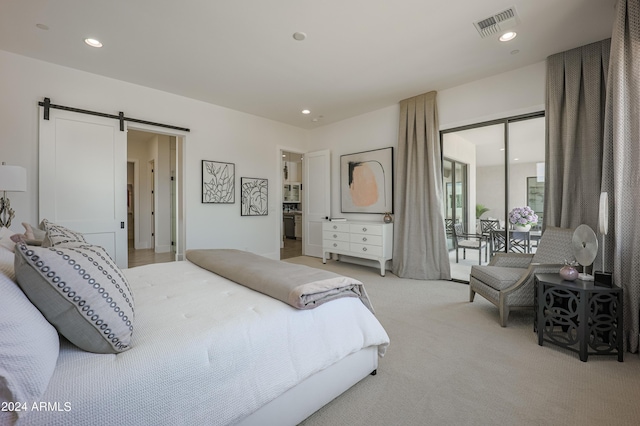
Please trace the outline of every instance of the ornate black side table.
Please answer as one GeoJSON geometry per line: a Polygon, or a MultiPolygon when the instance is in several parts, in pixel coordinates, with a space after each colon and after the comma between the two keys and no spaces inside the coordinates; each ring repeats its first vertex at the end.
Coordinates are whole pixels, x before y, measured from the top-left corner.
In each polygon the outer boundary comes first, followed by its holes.
{"type": "Polygon", "coordinates": [[[578,353],[581,361],[586,362],[589,355],[617,355],[619,363],[623,361],[623,307],[622,288],[615,286],[611,288],[595,286],[593,281],[567,281],[562,279],[558,273],[535,274],[534,308],[535,312],[534,329],[538,334],[538,343],[541,347],[545,341],[578,353]]]}

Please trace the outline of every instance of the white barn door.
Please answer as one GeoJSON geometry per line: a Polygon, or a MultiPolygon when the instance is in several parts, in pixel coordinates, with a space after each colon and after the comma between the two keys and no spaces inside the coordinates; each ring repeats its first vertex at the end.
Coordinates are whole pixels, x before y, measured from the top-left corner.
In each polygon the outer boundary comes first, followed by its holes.
{"type": "Polygon", "coordinates": [[[305,199],[304,244],[304,255],[316,257],[322,257],[322,245],[323,241],[322,224],[323,220],[330,215],[331,210],[330,206],[331,200],[330,191],[331,187],[330,176],[330,151],[327,150],[312,152],[304,154],[304,195],[305,199]]]}
{"type": "Polygon", "coordinates": [[[39,217],[82,233],[88,242],[103,246],[120,268],[127,268],[127,199],[126,184],[127,146],[126,131],[120,131],[118,120],[61,110],[50,109],[50,119],[45,121],[40,107],[39,156],[39,217]]]}

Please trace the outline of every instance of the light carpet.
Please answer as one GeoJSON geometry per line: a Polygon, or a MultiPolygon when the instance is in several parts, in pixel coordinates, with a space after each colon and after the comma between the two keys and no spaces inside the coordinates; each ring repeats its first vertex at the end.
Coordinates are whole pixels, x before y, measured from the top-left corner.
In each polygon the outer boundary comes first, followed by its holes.
{"type": "Polygon", "coordinates": [[[497,308],[479,295],[470,304],[468,285],[453,282],[400,279],[389,272],[382,278],[374,268],[334,261],[323,265],[320,259],[302,256],[287,261],[328,270],[358,279],[364,283],[378,318],[389,334],[391,341],[386,356],[380,360],[377,376],[369,376],[304,421],[303,426],[333,425],[640,425],[640,359],[637,354],[625,353],[625,362],[619,363],[616,357],[590,356],[587,363],[580,362],[578,354],[550,345],[540,346],[533,331],[533,311],[513,311],[506,328],[500,327],[497,308]]]}

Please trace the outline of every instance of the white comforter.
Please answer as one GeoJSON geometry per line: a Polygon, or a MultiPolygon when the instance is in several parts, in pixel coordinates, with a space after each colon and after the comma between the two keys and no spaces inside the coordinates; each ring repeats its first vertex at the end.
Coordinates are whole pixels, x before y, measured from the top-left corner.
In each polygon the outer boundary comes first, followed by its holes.
{"type": "Polygon", "coordinates": [[[44,402],[57,403],[58,410],[32,411],[22,421],[29,425],[135,425],[230,424],[246,416],[314,373],[363,348],[377,345],[381,355],[388,344],[388,336],[380,324],[358,298],[346,298],[333,301],[312,310],[298,310],[277,300],[231,282],[185,261],[144,266],[124,271],[131,284],[135,298],[135,324],[132,349],[117,355],[89,354],[66,342],[62,343],[56,371],[43,398],[44,402]]]}

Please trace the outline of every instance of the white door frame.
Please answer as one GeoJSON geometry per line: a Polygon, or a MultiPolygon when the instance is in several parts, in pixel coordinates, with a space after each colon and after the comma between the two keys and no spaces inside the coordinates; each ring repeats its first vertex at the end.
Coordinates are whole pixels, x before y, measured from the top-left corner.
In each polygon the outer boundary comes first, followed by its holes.
{"type": "Polygon", "coordinates": [[[129,123],[128,129],[143,131],[151,133],[176,137],[176,162],[175,166],[176,192],[176,242],[175,260],[184,260],[186,249],[186,218],[185,176],[184,176],[186,156],[187,138],[188,132],[138,123],[129,123]]]}

